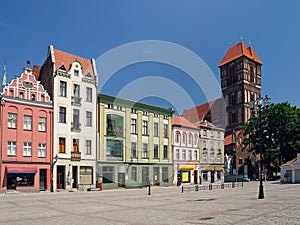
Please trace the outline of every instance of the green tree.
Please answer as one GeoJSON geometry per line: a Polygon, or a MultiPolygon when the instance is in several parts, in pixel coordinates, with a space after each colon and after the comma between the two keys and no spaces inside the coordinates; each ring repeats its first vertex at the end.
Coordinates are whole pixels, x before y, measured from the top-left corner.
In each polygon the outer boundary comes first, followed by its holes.
{"type": "Polygon", "coordinates": [[[285,103],[271,104],[269,108],[262,107],[261,112],[261,119],[258,114],[254,115],[242,128],[245,132],[244,144],[249,147],[250,151],[254,151],[257,153],[259,152],[260,142],[262,145],[265,157],[268,165],[271,162],[278,166],[285,162],[290,160],[296,157],[297,153],[300,152],[300,109],[294,106],[292,106],[287,102],[283,102],[285,103]],[[262,138],[260,141],[260,132],[262,128],[262,138]],[[262,126],[260,126],[260,118],[262,123],[262,126]]]}

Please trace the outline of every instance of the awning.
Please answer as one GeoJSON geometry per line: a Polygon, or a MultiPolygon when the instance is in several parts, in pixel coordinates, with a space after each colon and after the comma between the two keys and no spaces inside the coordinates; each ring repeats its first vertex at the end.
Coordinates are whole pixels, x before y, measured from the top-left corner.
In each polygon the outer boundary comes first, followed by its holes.
{"type": "Polygon", "coordinates": [[[224,169],[222,167],[218,166],[209,166],[203,169],[200,170],[204,171],[221,171],[224,169]]]}
{"type": "Polygon", "coordinates": [[[20,174],[18,173],[27,174],[33,174],[37,173],[37,168],[31,167],[7,167],[6,170],[7,174],[20,174]]]}
{"type": "Polygon", "coordinates": [[[179,165],[179,170],[193,170],[197,167],[194,165],[181,165],[180,167],[179,165]]]}

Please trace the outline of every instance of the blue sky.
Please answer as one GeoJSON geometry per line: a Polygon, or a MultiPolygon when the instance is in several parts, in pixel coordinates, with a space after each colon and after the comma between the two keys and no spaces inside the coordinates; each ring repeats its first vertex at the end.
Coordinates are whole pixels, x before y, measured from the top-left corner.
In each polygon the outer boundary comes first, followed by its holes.
{"type": "MultiPolygon", "coordinates": [[[[0,66],[6,59],[8,80],[9,82],[15,75],[19,76],[28,58],[32,64],[42,65],[46,57],[48,45],[52,44],[56,48],[88,58],[97,58],[104,54],[108,51],[126,43],[145,40],[159,40],[174,43],[190,50],[204,60],[219,82],[219,75],[218,65],[229,47],[239,42],[241,34],[246,45],[250,42],[263,63],[262,76],[262,95],[268,94],[275,103],[287,101],[296,106],[300,107],[299,87],[300,79],[299,65],[300,39],[300,1],[263,1],[259,0],[249,1],[230,0],[226,1],[221,0],[203,1],[198,0],[182,1],[171,0],[133,1],[114,0],[106,1],[22,1],[12,0],[1,2],[0,25],[0,66]]],[[[191,97],[196,106],[207,101],[202,91],[188,75],[176,67],[159,63],[144,62],[131,65],[118,71],[104,87],[102,91],[106,94],[115,95],[129,82],[144,76],[160,76],[178,83],[191,97]]],[[[167,99],[145,97],[145,102],[167,107],[174,104],[167,99]]]]}

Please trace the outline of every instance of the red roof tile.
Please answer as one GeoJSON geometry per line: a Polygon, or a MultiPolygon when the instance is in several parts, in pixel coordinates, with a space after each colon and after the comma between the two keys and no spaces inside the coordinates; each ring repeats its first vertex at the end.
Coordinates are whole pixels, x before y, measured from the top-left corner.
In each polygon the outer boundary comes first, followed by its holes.
{"type": "Polygon", "coordinates": [[[297,157],[283,164],[282,166],[288,166],[292,165],[295,161],[297,161],[298,158],[297,157]]]}
{"type": "Polygon", "coordinates": [[[33,68],[33,74],[36,78],[37,81],[40,73],[41,67],[37,65],[34,65],[33,68]]]}
{"type": "Polygon", "coordinates": [[[198,128],[197,125],[196,125],[188,120],[182,116],[173,116],[172,121],[173,121],[173,125],[182,126],[186,127],[191,128],[197,129],[198,128]]]}
{"type": "MultiPolygon", "coordinates": [[[[233,136],[234,135],[230,134],[226,136],[225,135],[224,142],[224,146],[225,146],[229,145],[233,143],[232,140],[233,142],[233,136]]],[[[236,130],[238,131],[235,131],[235,137],[238,137],[241,131],[240,130],[236,130]]]]}
{"type": "Polygon", "coordinates": [[[82,67],[82,71],[83,75],[86,75],[88,73],[90,73],[91,77],[94,79],[95,76],[93,68],[92,60],[91,60],[78,56],[68,53],[62,51],[54,48],[54,54],[56,66],[56,69],[59,69],[63,64],[68,72],[68,69],[69,71],[71,65],[74,61],[78,61],[81,65],[82,67]]]}
{"type": "Polygon", "coordinates": [[[257,55],[254,50],[251,46],[247,48],[243,42],[241,42],[236,45],[229,48],[227,52],[219,65],[219,67],[220,67],[230,62],[243,56],[244,56],[260,64],[262,64],[262,62],[257,55]]]}

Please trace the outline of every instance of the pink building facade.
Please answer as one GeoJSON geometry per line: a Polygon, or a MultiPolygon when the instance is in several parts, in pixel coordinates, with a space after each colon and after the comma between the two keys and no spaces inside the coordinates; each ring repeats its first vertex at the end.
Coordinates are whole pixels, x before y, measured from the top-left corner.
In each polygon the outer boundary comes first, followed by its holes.
{"type": "Polygon", "coordinates": [[[51,186],[52,168],[52,117],[53,111],[50,97],[41,83],[37,80],[28,66],[22,74],[3,87],[3,91],[0,94],[1,101],[0,108],[0,153],[1,157],[0,162],[0,193],[7,190],[28,191],[50,190],[51,186]]]}

